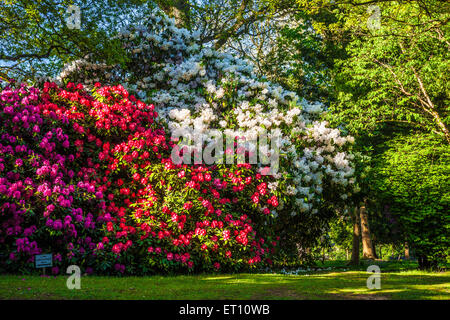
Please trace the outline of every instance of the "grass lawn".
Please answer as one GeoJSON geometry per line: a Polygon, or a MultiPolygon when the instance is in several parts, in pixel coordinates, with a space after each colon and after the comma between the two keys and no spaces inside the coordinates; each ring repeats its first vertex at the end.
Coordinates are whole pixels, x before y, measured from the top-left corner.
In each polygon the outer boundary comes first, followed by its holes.
{"type": "Polygon", "coordinates": [[[115,277],[103,277],[91,276],[81,277],[81,290],[69,290],[66,286],[67,276],[50,277],[9,275],[0,275],[0,299],[165,299],[169,300],[186,299],[298,299],[450,299],[450,271],[435,273],[419,271],[389,271],[381,273],[381,289],[369,290],[365,284],[369,274],[364,271],[328,271],[310,272],[299,275],[261,274],[199,275],[185,276],[115,277]]]}

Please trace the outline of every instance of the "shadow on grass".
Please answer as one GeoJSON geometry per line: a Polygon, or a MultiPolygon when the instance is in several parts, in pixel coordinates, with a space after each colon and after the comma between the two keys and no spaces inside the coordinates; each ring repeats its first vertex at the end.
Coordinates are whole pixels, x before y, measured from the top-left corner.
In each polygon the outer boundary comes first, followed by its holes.
{"type": "Polygon", "coordinates": [[[450,299],[450,273],[428,273],[413,271],[381,274],[381,290],[368,290],[366,283],[369,273],[359,271],[337,272],[332,271],[300,275],[260,274],[205,275],[179,276],[126,277],[122,278],[89,276],[81,278],[81,290],[69,290],[66,286],[67,277],[62,276],[55,278],[12,276],[0,276],[0,299],[159,299],[175,300],[180,299],[237,299],[241,300],[252,299],[299,299],[303,300],[316,299],[450,299]]]}
{"type": "Polygon", "coordinates": [[[209,281],[218,286],[239,284],[242,290],[254,289],[256,293],[252,298],[259,299],[378,299],[450,299],[450,274],[438,274],[382,273],[381,278],[381,289],[367,289],[367,278],[371,275],[364,272],[321,272],[312,274],[297,276],[291,275],[282,276],[278,275],[239,275],[235,277],[221,278],[206,278],[202,281],[209,281]]]}

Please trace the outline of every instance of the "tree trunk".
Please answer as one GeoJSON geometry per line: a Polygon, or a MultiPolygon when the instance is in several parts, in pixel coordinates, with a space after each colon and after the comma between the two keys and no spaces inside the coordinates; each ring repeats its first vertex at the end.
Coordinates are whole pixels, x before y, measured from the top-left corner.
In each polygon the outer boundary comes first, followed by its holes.
{"type": "Polygon", "coordinates": [[[438,269],[438,265],[437,261],[430,261],[427,256],[423,255],[419,255],[418,258],[419,269],[422,270],[434,270],[438,269]]]}
{"type": "Polygon", "coordinates": [[[418,259],[419,269],[421,270],[425,270],[429,268],[429,263],[427,257],[423,256],[419,256],[418,259]]]}
{"type": "Polygon", "coordinates": [[[450,144],[450,134],[448,129],[447,128],[446,124],[442,121],[441,117],[438,112],[434,111],[436,110],[430,110],[432,111],[428,111],[433,117],[437,125],[442,132],[443,132],[448,143],[450,144]]]}
{"type": "Polygon", "coordinates": [[[375,258],[377,259],[379,258],[378,254],[376,250],[376,240],[374,235],[372,234],[371,233],[372,239],[372,248],[375,258]]]}
{"type": "Polygon", "coordinates": [[[376,259],[376,254],[375,254],[371,238],[366,207],[366,203],[364,200],[364,203],[360,206],[359,210],[361,223],[361,233],[362,237],[363,253],[363,258],[368,259],[376,259]]]}
{"type": "Polygon", "coordinates": [[[405,259],[408,260],[410,259],[410,252],[409,247],[407,242],[405,242],[405,248],[404,246],[405,252],[405,259]]]}
{"type": "Polygon", "coordinates": [[[360,229],[360,221],[359,216],[357,210],[356,206],[352,217],[353,221],[353,236],[352,249],[351,262],[349,262],[353,265],[359,265],[359,246],[361,230],[360,229]]]}
{"type": "Polygon", "coordinates": [[[445,123],[442,119],[440,114],[436,111],[436,108],[429,95],[425,87],[419,74],[411,64],[411,67],[414,73],[420,89],[422,93],[425,98],[425,101],[420,98],[420,93],[418,96],[421,103],[425,111],[432,115],[436,123],[439,128],[444,134],[447,141],[450,145],[450,133],[445,123]],[[425,104],[428,107],[424,107],[425,104]]]}

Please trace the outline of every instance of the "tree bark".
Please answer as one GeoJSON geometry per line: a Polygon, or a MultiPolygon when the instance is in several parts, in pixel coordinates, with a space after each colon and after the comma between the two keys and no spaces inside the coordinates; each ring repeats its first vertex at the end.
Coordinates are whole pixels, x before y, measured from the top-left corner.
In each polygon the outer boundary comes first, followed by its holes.
{"type": "Polygon", "coordinates": [[[418,258],[419,269],[422,270],[434,270],[438,269],[438,265],[437,261],[433,260],[434,261],[429,260],[427,256],[423,255],[419,255],[418,258]]]}
{"type": "Polygon", "coordinates": [[[353,234],[352,251],[351,260],[350,264],[355,265],[359,265],[359,251],[360,245],[359,247],[361,231],[360,228],[360,221],[357,209],[355,206],[353,217],[352,215],[353,223],[353,234]]]}
{"type": "Polygon", "coordinates": [[[450,134],[448,129],[444,122],[443,122],[439,113],[434,110],[427,110],[432,116],[440,130],[443,132],[448,143],[450,144],[450,134]]]}
{"type": "Polygon", "coordinates": [[[423,104],[428,106],[424,108],[428,113],[432,115],[437,125],[444,134],[447,141],[450,145],[450,134],[448,129],[446,125],[442,120],[440,115],[436,110],[436,108],[429,95],[425,87],[419,74],[415,69],[415,68],[411,66],[412,69],[414,73],[420,89],[422,93],[425,98],[425,102],[419,97],[419,101],[423,104]]]}
{"type": "Polygon", "coordinates": [[[378,259],[379,257],[379,256],[376,249],[376,240],[375,235],[371,234],[369,235],[371,235],[372,243],[372,248],[375,258],[378,259]]]}
{"type": "Polygon", "coordinates": [[[377,242],[373,241],[373,247],[372,245],[373,252],[375,256],[376,259],[380,258],[379,257],[376,250],[376,243],[377,242]]]}
{"type": "Polygon", "coordinates": [[[363,244],[363,258],[368,259],[376,259],[376,255],[373,248],[368,220],[368,217],[366,207],[366,202],[364,201],[365,202],[360,205],[359,211],[361,224],[362,246],[363,244]]]}
{"type": "Polygon", "coordinates": [[[408,260],[410,259],[410,252],[409,247],[407,242],[405,242],[405,248],[404,246],[405,252],[405,259],[408,260]]]}

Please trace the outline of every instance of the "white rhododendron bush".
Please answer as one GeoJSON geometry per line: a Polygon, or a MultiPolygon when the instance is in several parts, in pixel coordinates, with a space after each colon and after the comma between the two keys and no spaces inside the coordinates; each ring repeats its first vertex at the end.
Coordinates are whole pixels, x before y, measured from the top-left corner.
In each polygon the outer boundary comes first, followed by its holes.
{"type": "MultiPolygon", "coordinates": [[[[89,87],[98,82],[105,84],[123,84],[126,89],[147,103],[154,104],[161,122],[175,136],[186,136],[194,140],[201,137],[205,145],[218,133],[228,137],[237,137],[241,141],[250,141],[244,149],[247,153],[259,155],[256,165],[262,174],[271,174],[273,179],[267,186],[271,193],[276,195],[278,202],[276,206],[259,204],[258,210],[270,210],[270,216],[284,245],[297,244],[307,247],[319,239],[333,210],[332,206],[341,204],[358,189],[354,178],[353,157],[349,150],[354,138],[342,134],[338,129],[329,127],[327,122],[321,120],[325,107],[319,103],[309,102],[276,84],[258,78],[248,62],[227,53],[216,51],[211,44],[201,44],[198,32],[177,28],[173,20],[158,11],[154,11],[147,21],[138,26],[132,25],[117,35],[126,51],[129,61],[125,66],[109,66],[98,61],[78,60],[67,65],[56,80],[65,83],[69,82],[82,83],[89,87]],[[270,158],[278,155],[276,170],[267,171],[268,163],[261,163],[260,159],[270,158]],[[270,142],[266,145],[255,143],[261,135],[267,136],[270,142]]],[[[256,192],[247,200],[258,204],[260,195],[256,192]]],[[[225,149],[215,155],[228,153],[225,149]]]]}

